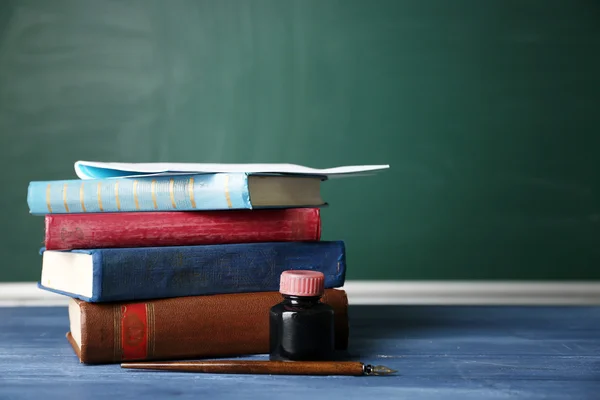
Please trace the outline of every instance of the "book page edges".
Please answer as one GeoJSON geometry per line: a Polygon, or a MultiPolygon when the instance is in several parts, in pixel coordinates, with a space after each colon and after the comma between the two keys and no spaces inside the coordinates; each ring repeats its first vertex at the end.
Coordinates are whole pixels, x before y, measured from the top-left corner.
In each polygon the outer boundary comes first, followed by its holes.
{"type": "Polygon", "coordinates": [[[83,362],[82,357],[81,351],[82,335],[81,312],[80,303],[78,300],[71,298],[68,303],[69,331],[66,336],[68,341],[72,346],[74,350],[81,362],[83,362]]]}
{"type": "Polygon", "coordinates": [[[253,207],[300,206],[312,206],[317,207],[324,204],[320,191],[321,183],[320,179],[307,177],[274,177],[248,176],[248,190],[250,198],[250,202],[253,207]]]}
{"type": "Polygon", "coordinates": [[[72,293],[89,298],[93,298],[93,283],[94,279],[93,262],[93,255],[84,253],[53,251],[49,250],[43,252],[41,280],[41,285],[48,288],[63,292],[72,293]]]}

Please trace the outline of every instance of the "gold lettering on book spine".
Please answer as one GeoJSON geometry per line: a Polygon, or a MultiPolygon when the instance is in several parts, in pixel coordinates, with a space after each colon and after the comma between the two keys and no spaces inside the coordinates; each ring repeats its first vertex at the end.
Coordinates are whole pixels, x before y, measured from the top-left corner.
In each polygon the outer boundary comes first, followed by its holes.
{"type": "Polygon", "coordinates": [[[133,194],[136,210],[139,210],[139,204],[138,200],[137,191],[138,181],[136,180],[134,180],[133,187],[133,194]]]}
{"type": "Polygon", "coordinates": [[[154,209],[155,209],[159,208],[157,207],[156,190],[156,180],[152,180],[151,185],[151,193],[153,204],[154,209]]]}
{"type": "Polygon", "coordinates": [[[189,187],[188,185],[189,191],[189,197],[191,202],[192,208],[196,208],[196,204],[194,196],[194,178],[190,178],[189,183],[189,187]]]}
{"type": "Polygon", "coordinates": [[[67,194],[68,184],[65,183],[63,187],[63,202],[66,212],[68,213],[70,212],[69,209],[67,201],[67,194]]]}
{"type": "Polygon", "coordinates": [[[154,304],[150,303],[146,303],[147,327],[148,336],[147,347],[147,357],[151,359],[154,357],[155,351],[155,321],[154,304]]]}
{"type": "Polygon", "coordinates": [[[99,210],[102,212],[104,211],[102,202],[101,193],[101,183],[98,183],[97,188],[97,198],[99,210]]]}
{"type": "Polygon", "coordinates": [[[119,182],[118,180],[115,184],[115,197],[117,209],[118,210],[120,211],[121,209],[119,195],[119,182]]]}
{"type": "Polygon", "coordinates": [[[83,212],[86,212],[86,209],[84,201],[84,183],[82,183],[80,187],[80,191],[79,191],[81,207],[83,212]]]}
{"type": "Polygon", "coordinates": [[[121,361],[122,357],[121,326],[122,311],[120,305],[114,305],[113,308],[113,360],[116,361],[121,361]]]}
{"type": "Polygon", "coordinates": [[[232,208],[232,204],[229,191],[229,175],[225,175],[225,194],[228,207],[228,208],[232,208]]]}
{"type": "Polygon", "coordinates": [[[52,213],[51,200],[51,184],[48,184],[46,188],[46,203],[48,210],[49,213],[52,213]]]}
{"type": "Polygon", "coordinates": [[[173,208],[176,208],[176,205],[174,195],[174,180],[175,179],[171,178],[169,184],[169,192],[172,205],[173,208]]]}

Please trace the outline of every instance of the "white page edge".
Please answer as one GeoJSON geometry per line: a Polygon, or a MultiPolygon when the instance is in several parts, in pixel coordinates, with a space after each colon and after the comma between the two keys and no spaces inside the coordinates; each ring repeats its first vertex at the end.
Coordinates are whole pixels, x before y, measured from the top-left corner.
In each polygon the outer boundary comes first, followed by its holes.
{"type": "Polygon", "coordinates": [[[75,172],[80,179],[96,179],[97,175],[91,175],[83,171],[83,168],[88,167],[132,173],[125,176],[170,175],[192,173],[269,173],[322,175],[329,177],[362,175],[368,172],[374,172],[389,168],[389,165],[362,165],[344,166],[322,169],[317,169],[295,164],[285,164],[251,163],[245,164],[225,163],[128,163],[85,161],[81,160],[75,163],[75,172]]]}

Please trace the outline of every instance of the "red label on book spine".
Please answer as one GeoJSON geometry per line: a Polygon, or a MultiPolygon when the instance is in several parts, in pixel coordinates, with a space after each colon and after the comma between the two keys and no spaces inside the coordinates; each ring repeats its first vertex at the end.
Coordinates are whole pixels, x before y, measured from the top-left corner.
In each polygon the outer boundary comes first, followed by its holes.
{"type": "Polygon", "coordinates": [[[121,334],[122,358],[127,360],[140,359],[144,359],[147,357],[148,339],[148,329],[146,304],[142,303],[124,305],[120,308],[122,317],[121,324],[121,334]]]}

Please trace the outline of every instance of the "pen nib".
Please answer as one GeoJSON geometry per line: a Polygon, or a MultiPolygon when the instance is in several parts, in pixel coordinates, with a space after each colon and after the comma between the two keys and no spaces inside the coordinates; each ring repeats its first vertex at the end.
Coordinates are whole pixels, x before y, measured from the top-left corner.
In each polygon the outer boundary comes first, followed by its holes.
{"type": "Polygon", "coordinates": [[[397,372],[396,370],[393,370],[385,366],[381,365],[367,365],[365,369],[365,374],[368,375],[386,375],[391,374],[397,372]]]}

